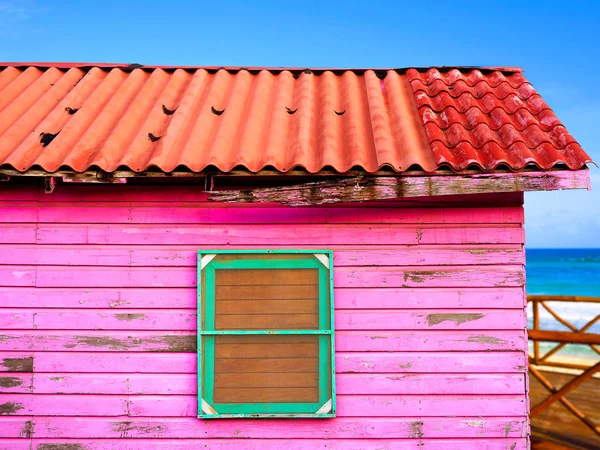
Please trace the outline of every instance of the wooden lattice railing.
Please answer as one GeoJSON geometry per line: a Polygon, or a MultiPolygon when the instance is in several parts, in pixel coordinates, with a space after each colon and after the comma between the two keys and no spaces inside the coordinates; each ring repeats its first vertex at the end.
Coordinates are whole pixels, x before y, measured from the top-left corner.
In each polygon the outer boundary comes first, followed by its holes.
{"type": "Polygon", "coordinates": [[[600,437],[600,425],[597,425],[570,401],[565,396],[594,375],[600,372],[600,362],[588,365],[566,361],[550,361],[549,359],[568,344],[582,344],[589,345],[595,353],[600,354],[600,334],[587,332],[593,325],[600,321],[600,314],[596,315],[582,327],[578,328],[562,317],[548,304],[553,303],[579,303],[600,304],[600,298],[594,297],[554,296],[530,295],[527,301],[532,304],[533,316],[533,327],[528,330],[529,340],[533,342],[533,355],[529,355],[529,372],[550,392],[549,396],[539,403],[531,408],[530,418],[533,418],[556,402],[560,402],[583,423],[600,437]],[[559,389],[553,385],[537,366],[541,365],[571,369],[578,369],[582,372],[575,375],[573,379],[559,389]],[[540,328],[540,314],[541,308],[545,309],[551,316],[571,331],[560,331],[544,330],[540,328]],[[551,342],[557,345],[542,355],[539,342],[551,342]]]}

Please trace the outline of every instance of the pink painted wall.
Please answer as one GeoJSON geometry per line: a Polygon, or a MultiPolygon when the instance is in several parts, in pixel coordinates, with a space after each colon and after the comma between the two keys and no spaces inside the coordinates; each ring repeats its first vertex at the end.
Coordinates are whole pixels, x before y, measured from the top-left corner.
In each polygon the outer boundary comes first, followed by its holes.
{"type": "Polygon", "coordinates": [[[224,449],[296,450],[312,448],[371,450],[376,449],[456,449],[521,450],[527,448],[526,350],[522,195],[494,195],[319,208],[289,208],[274,206],[232,206],[210,203],[193,187],[59,186],[51,196],[36,187],[1,187],[0,195],[0,448],[45,450],[224,449]],[[335,279],[338,417],[330,420],[196,420],[196,356],[195,352],[196,250],[204,248],[266,248],[329,248],[334,249],[335,279]]]}

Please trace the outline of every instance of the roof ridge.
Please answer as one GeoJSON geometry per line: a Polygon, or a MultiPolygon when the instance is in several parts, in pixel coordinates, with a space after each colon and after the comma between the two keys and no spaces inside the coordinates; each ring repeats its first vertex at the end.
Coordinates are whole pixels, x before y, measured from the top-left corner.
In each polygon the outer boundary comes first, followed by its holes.
{"type": "Polygon", "coordinates": [[[13,67],[19,68],[26,67],[49,68],[53,67],[62,69],[75,68],[90,68],[94,67],[110,69],[111,68],[118,68],[123,70],[146,69],[159,69],[174,70],[178,69],[189,70],[196,70],[203,69],[211,71],[222,70],[233,71],[237,72],[245,70],[252,71],[261,71],[263,70],[275,72],[288,71],[296,72],[307,71],[318,73],[330,71],[335,72],[365,72],[371,70],[376,72],[381,71],[394,71],[399,73],[403,73],[411,69],[419,71],[426,71],[432,69],[436,69],[444,72],[456,69],[462,71],[478,70],[488,72],[496,71],[506,73],[518,73],[523,72],[523,68],[510,66],[418,66],[392,67],[364,67],[360,68],[340,67],[334,68],[318,67],[249,66],[225,66],[181,65],[148,65],[136,63],[104,63],[82,62],[0,62],[0,68],[13,67]]]}

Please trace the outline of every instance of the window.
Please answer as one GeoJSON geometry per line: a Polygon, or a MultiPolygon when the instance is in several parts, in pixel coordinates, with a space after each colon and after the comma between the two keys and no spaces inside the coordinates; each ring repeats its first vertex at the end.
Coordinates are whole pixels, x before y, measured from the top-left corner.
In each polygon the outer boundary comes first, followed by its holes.
{"type": "Polygon", "coordinates": [[[333,278],[332,255],[330,251],[304,250],[221,250],[198,252],[198,416],[204,418],[250,417],[335,417],[335,389],[333,347],[333,278]]]}

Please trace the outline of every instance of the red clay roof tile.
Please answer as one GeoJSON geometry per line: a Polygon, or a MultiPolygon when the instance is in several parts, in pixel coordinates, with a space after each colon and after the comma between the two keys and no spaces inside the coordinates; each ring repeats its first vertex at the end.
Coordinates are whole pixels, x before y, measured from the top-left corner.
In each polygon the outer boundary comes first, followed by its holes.
{"type": "Polygon", "coordinates": [[[328,166],[342,173],[357,167],[371,173],[386,167],[402,172],[414,166],[430,172],[446,165],[457,171],[474,165],[488,172],[503,164],[516,171],[531,163],[544,170],[562,164],[578,170],[591,160],[519,71],[464,68],[364,70],[286,69],[152,68],[122,65],[0,63],[0,165],[23,171],[36,167],[51,173],[63,167],[82,172],[92,167],[111,172],[122,166],[138,172],[153,168],[168,172],[182,166],[196,173],[210,167],[226,172],[240,166],[254,172],[270,166],[282,172],[301,167],[314,174],[328,166]]]}

